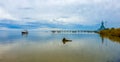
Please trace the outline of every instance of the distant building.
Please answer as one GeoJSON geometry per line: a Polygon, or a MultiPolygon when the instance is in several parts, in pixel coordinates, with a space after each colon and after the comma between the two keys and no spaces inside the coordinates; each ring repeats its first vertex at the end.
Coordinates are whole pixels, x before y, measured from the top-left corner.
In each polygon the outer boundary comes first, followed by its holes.
{"type": "Polygon", "coordinates": [[[104,22],[102,20],[100,28],[99,27],[98,31],[105,30],[106,29],[104,25],[104,22]]]}

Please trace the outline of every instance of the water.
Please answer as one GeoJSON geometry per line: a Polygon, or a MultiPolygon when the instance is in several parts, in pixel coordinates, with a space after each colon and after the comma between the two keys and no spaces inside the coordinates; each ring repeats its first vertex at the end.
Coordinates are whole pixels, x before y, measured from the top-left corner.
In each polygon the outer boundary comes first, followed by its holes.
{"type": "Polygon", "coordinates": [[[34,31],[30,31],[28,35],[21,35],[21,32],[19,31],[0,31],[0,62],[120,62],[120,44],[116,42],[114,42],[110,40],[105,38],[101,38],[99,34],[92,33],[88,33],[70,34],[54,34],[50,32],[44,32],[34,31]],[[72,40],[72,42],[62,42],[62,40],[64,37],[68,39],[72,40]]]}

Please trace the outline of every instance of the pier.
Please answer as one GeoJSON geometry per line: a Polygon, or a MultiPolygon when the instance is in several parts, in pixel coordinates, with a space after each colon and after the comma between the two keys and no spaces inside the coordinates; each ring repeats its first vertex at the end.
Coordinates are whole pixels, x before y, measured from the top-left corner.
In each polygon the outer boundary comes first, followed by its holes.
{"type": "Polygon", "coordinates": [[[79,33],[83,32],[92,33],[96,33],[97,31],[84,30],[53,30],[50,32],[55,33],[79,33]]]}
{"type": "Polygon", "coordinates": [[[98,30],[78,30],[80,29],[76,30],[65,29],[61,30],[53,30],[50,32],[55,33],[79,33],[83,32],[90,33],[96,33],[102,30],[105,30],[106,29],[104,25],[104,22],[102,20],[101,25],[98,30]]]}

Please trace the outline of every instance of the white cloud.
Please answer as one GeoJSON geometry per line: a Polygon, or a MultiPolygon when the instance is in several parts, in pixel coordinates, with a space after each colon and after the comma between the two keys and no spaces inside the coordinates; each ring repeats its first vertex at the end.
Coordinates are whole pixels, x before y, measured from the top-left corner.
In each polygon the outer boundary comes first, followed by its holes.
{"type": "Polygon", "coordinates": [[[114,21],[115,18],[117,21],[118,22],[120,18],[115,16],[119,16],[120,14],[119,12],[120,8],[120,1],[118,0],[1,0],[0,2],[1,6],[4,6],[2,7],[4,8],[0,9],[0,13],[4,14],[6,16],[1,16],[0,14],[0,17],[6,18],[13,19],[16,17],[21,19],[22,20],[18,22],[22,22],[21,21],[25,23],[28,22],[44,22],[49,23],[70,24],[76,24],[87,25],[91,25],[96,24],[103,20],[108,21],[106,20],[113,19],[109,21],[114,21]],[[23,19],[25,18],[29,17],[28,18],[30,19],[23,19]],[[64,16],[69,18],[62,18],[65,17],[64,16]]]}
{"type": "Polygon", "coordinates": [[[6,11],[4,9],[0,8],[0,19],[7,19],[14,20],[18,20],[15,18],[10,14],[6,11]]]}
{"type": "Polygon", "coordinates": [[[46,27],[40,27],[42,28],[32,29],[30,30],[33,31],[41,31],[39,32],[43,31],[47,31],[56,30],[62,30],[58,28],[54,28],[46,27]]]}
{"type": "Polygon", "coordinates": [[[84,17],[80,17],[77,16],[73,17],[69,17],[57,18],[53,20],[53,22],[61,24],[80,24],[84,25],[85,23],[85,18],[84,17]]]}

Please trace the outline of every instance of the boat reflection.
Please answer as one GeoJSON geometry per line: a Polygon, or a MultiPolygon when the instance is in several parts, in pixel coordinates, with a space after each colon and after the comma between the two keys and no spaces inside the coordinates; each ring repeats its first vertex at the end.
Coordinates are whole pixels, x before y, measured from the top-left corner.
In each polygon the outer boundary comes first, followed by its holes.
{"type": "Polygon", "coordinates": [[[62,39],[63,44],[66,44],[68,42],[72,42],[72,40],[69,40],[65,38],[62,39]]]}
{"type": "Polygon", "coordinates": [[[25,30],[21,32],[22,36],[27,37],[28,36],[28,32],[29,31],[25,30]]]}

